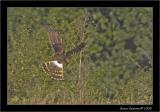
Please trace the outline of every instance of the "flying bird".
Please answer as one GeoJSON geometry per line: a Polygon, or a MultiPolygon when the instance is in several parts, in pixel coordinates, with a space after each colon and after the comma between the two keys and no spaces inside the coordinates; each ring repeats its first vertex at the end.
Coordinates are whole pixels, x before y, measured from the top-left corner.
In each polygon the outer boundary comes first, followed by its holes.
{"type": "Polygon", "coordinates": [[[46,62],[42,63],[42,67],[44,72],[51,76],[52,79],[59,80],[64,80],[63,70],[63,66],[64,64],[68,64],[69,62],[69,58],[74,54],[79,52],[84,48],[86,44],[83,42],[78,45],[74,48],[66,52],[64,50],[64,46],[62,42],[62,38],[59,35],[59,31],[53,29],[49,26],[47,26],[47,29],[49,40],[51,43],[51,47],[52,47],[54,51],[53,56],[53,60],[51,61],[46,62]]]}

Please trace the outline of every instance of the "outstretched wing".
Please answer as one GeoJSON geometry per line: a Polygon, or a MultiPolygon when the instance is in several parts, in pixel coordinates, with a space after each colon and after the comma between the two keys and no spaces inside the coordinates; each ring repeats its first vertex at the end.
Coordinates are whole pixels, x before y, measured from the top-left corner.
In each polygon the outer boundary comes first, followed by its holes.
{"type": "Polygon", "coordinates": [[[47,74],[51,76],[52,79],[59,80],[64,80],[63,71],[63,64],[61,64],[56,61],[50,61],[42,64],[43,71],[47,73],[47,74]]]}
{"type": "Polygon", "coordinates": [[[62,54],[64,52],[64,48],[62,42],[62,38],[60,38],[59,33],[58,31],[53,29],[48,25],[47,28],[48,36],[52,46],[55,52],[55,54],[62,54]]]}
{"type": "Polygon", "coordinates": [[[81,43],[74,48],[72,49],[66,53],[66,59],[67,59],[74,54],[79,52],[84,48],[86,44],[84,42],[82,43],[81,43]]]}

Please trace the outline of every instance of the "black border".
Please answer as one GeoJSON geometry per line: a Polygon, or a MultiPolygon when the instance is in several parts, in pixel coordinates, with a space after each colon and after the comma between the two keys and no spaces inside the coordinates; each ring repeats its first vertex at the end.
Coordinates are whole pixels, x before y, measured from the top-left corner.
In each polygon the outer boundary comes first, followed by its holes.
{"type": "Polygon", "coordinates": [[[1,53],[2,57],[1,64],[2,69],[1,70],[1,98],[1,110],[6,110],[11,111],[17,110],[21,111],[26,110],[31,111],[38,110],[43,111],[47,110],[54,111],[108,111],[116,111],[120,110],[120,107],[126,107],[124,108],[130,107],[134,108],[151,106],[152,107],[152,111],[158,111],[159,109],[159,90],[158,92],[159,86],[159,37],[159,2],[157,1],[32,1],[1,1],[1,28],[1,35],[2,39],[1,44],[2,51],[1,53]],[[153,81],[154,79],[153,85],[154,89],[153,90],[153,97],[154,95],[153,101],[153,105],[7,105],[7,55],[7,7],[153,7],[153,49],[153,64],[154,69],[153,74],[153,81]]]}

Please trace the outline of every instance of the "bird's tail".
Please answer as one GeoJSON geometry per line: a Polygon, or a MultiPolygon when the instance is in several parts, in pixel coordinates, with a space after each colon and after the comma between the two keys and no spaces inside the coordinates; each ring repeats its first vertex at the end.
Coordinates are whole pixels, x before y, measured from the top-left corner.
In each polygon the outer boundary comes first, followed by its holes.
{"type": "Polygon", "coordinates": [[[42,64],[42,68],[44,72],[48,74],[50,76],[51,76],[52,79],[59,80],[64,80],[63,69],[63,67],[57,67],[57,65],[52,62],[54,61],[48,61],[50,62],[46,62],[42,64]]]}

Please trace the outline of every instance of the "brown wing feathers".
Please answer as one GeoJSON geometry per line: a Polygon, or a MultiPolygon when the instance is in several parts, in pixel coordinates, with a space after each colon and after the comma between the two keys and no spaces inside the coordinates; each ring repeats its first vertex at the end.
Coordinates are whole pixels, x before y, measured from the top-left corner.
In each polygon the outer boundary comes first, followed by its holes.
{"type": "Polygon", "coordinates": [[[49,39],[53,45],[54,44],[59,43],[58,36],[58,32],[55,31],[57,30],[53,30],[50,26],[47,26],[48,35],[49,39]]]}
{"type": "Polygon", "coordinates": [[[63,46],[62,43],[62,38],[59,37],[59,35],[58,31],[53,29],[49,26],[47,26],[48,36],[52,46],[54,49],[56,53],[60,54],[64,52],[63,46]]]}
{"type": "Polygon", "coordinates": [[[77,53],[81,51],[85,46],[85,45],[84,41],[83,43],[81,43],[77,46],[66,53],[66,58],[68,58],[75,53],[77,53]]]}

